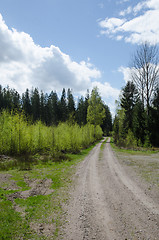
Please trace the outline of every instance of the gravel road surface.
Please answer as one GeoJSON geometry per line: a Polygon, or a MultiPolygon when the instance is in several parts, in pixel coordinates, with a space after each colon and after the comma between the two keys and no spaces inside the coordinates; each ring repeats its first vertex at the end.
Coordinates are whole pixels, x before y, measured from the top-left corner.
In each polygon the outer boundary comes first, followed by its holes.
{"type": "Polygon", "coordinates": [[[90,153],[78,167],[76,172],[74,184],[71,191],[69,203],[66,207],[68,212],[67,217],[67,222],[64,227],[64,231],[62,239],[69,240],[97,239],[100,240],[134,240],[138,239],[145,240],[159,240],[159,198],[158,201],[147,194],[128,173],[119,162],[112,150],[108,139],[107,143],[104,145],[104,149],[101,150],[101,146],[102,142],[96,145],[90,153]]]}

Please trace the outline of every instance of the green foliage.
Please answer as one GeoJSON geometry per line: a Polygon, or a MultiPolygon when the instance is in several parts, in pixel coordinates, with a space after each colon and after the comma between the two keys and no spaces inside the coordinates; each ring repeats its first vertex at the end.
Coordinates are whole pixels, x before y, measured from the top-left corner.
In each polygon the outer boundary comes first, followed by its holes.
{"type": "Polygon", "coordinates": [[[131,130],[129,128],[128,133],[128,135],[127,133],[125,144],[127,148],[135,148],[137,145],[137,141],[134,136],[131,130]]]}
{"type": "MultiPolygon", "coordinates": [[[[42,90],[39,92],[38,88],[32,89],[30,92],[28,88],[23,94],[21,98],[17,91],[8,87],[3,89],[0,84],[0,112],[6,110],[10,112],[19,113],[23,113],[27,119],[28,125],[31,121],[35,126],[39,120],[40,121],[48,126],[58,126],[61,122],[65,123],[66,122],[70,125],[74,125],[77,123],[80,127],[86,125],[88,122],[94,125],[100,125],[105,135],[108,135],[111,130],[112,126],[112,118],[108,106],[103,103],[98,93],[97,88],[94,88],[92,92],[92,97],[90,102],[89,92],[88,89],[85,98],[81,97],[78,102],[76,108],[74,99],[71,88],[67,90],[67,97],[65,88],[63,88],[60,99],[58,97],[56,91],[51,91],[50,95],[49,93],[44,94],[42,90]],[[92,107],[90,107],[92,100],[94,101],[92,107]],[[88,112],[88,105],[89,107],[89,115],[88,112]],[[93,98],[94,94],[96,98],[93,98]]],[[[19,137],[21,137],[21,133],[19,131],[19,137]]],[[[29,138],[32,139],[32,137],[29,138]]]]}
{"type": "Polygon", "coordinates": [[[94,142],[102,137],[102,129],[98,126],[94,126],[90,124],[81,127],[77,124],[71,125],[68,123],[62,123],[55,127],[50,126],[50,127],[45,126],[40,120],[34,124],[29,124],[26,120],[24,114],[18,114],[8,113],[7,111],[3,111],[0,115],[0,154],[19,155],[23,155],[24,161],[25,162],[29,161],[29,155],[34,154],[39,152],[44,153],[48,152],[53,154],[54,156],[60,153],[73,152],[79,152],[83,148],[88,146],[94,142]]]}
{"type": "Polygon", "coordinates": [[[104,117],[105,119],[105,109],[104,109],[102,101],[100,95],[99,95],[97,87],[95,87],[92,91],[91,96],[89,100],[89,102],[87,114],[87,121],[92,124],[95,125],[101,125],[103,122],[104,117]]]}

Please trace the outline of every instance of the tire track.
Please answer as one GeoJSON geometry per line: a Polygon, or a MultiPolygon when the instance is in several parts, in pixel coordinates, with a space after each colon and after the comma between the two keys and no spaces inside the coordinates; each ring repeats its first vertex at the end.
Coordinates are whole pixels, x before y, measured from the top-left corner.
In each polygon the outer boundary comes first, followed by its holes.
{"type": "Polygon", "coordinates": [[[119,163],[112,150],[109,142],[107,142],[101,156],[100,143],[94,148],[78,168],[76,175],[76,181],[70,197],[70,203],[67,207],[68,211],[68,222],[65,226],[64,235],[62,239],[73,240],[91,239],[106,240],[120,240],[133,239],[131,240],[139,239],[146,240],[150,239],[155,240],[159,239],[159,210],[158,205],[154,203],[152,199],[145,195],[143,191],[137,186],[135,182],[130,179],[124,171],[122,167],[119,163]]]}

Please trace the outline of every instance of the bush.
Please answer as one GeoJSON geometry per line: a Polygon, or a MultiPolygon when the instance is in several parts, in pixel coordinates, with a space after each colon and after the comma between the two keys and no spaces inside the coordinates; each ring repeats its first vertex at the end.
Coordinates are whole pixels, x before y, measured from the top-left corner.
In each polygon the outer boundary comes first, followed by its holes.
{"type": "Polygon", "coordinates": [[[133,134],[131,130],[129,128],[128,133],[129,134],[127,134],[125,143],[126,147],[131,148],[133,148],[137,146],[137,141],[133,134]]]}

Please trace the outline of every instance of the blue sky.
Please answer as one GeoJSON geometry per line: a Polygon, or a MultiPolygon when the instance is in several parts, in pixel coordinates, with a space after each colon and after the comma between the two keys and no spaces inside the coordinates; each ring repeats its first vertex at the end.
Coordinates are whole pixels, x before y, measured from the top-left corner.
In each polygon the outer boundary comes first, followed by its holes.
{"type": "Polygon", "coordinates": [[[37,87],[45,92],[49,92],[55,90],[60,93],[63,87],[72,89],[75,96],[85,95],[87,89],[91,90],[95,85],[99,88],[102,98],[110,108],[113,114],[115,113],[115,101],[118,97],[121,89],[129,78],[129,67],[131,62],[131,58],[138,45],[145,41],[153,43],[159,43],[159,0],[153,0],[134,1],[126,0],[44,0],[0,0],[0,48],[1,52],[0,61],[0,84],[4,87],[8,85],[22,93],[28,88],[37,87]]]}

